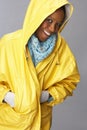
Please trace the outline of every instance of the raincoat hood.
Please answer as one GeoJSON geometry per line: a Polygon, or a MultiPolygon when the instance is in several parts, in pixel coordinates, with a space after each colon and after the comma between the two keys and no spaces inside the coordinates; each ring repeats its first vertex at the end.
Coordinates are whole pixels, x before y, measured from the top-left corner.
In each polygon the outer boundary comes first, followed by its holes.
{"type": "Polygon", "coordinates": [[[66,14],[65,20],[63,24],[59,30],[59,32],[61,32],[65,25],[67,23],[71,16],[73,11],[73,6],[66,0],[31,0],[29,4],[29,6],[26,13],[23,25],[23,33],[24,43],[26,43],[31,35],[35,32],[35,31],[40,25],[44,20],[44,19],[50,15],[59,8],[63,6],[65,6],[65,10],[66,14]]]}

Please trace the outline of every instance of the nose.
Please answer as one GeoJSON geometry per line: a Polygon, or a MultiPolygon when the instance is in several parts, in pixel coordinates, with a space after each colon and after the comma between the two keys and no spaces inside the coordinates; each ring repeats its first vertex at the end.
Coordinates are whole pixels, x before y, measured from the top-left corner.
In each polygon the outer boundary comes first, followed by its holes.
{"type": "Polygon", "coordinates": [[[56,31],[55,28],[55,24],[50,24],[49,29],[50,32],[54,33],[56,31]]]}

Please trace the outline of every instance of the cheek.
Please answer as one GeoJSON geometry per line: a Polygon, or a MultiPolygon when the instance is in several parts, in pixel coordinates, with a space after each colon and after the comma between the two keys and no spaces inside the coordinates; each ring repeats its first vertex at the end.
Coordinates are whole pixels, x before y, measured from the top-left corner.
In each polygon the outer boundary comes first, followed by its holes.
{"type": "Polygon", "coordinates": [[[57,34],[60,28],[56,28],[58,29],[55,29],[55,33],[57,34]]]}
{"type": "Polygon", "coordinates": [[[35,33],[36,36],[39,37],[41,33],[41,29],[39,28],[38,28],[35,33]]]}
{"type": "Polygon", "coordinates": [[[35,33],[36,33],[37,36],[41,34],[41,33],[44,29],[45,27],[46,29],[46,24],[42,23],[38,29],[37,29],[35,33]]]}
{"type": "Polygon", "coordinates": [[[45,21],[41,24],[40,28],[41,30],[48,27],[47,22],[45,21]]]}

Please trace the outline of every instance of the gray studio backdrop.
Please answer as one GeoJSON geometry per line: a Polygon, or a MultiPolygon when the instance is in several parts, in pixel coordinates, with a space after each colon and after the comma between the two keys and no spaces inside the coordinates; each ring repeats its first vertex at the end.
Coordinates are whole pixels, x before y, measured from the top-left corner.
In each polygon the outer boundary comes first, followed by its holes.
{"type": "MultiPolygon", "coordinates": [[[[74,54],[77,60],[78,65],[81,76],[81,81],[78,85],[77,89],[74,92],[73,96],[66,99],[64,103],[61,104],[54,107],[53,112],[53,118],[52,129],[50,130],[87,130],[87,88],[86,84],[87,78],[87,45],[86,41],[87,35],[87,17],[86,12],[87,4],[87,0],[69,0],[73,3],[74,7],[74,11],[73,15],[71,19],[63,31],[62,34],[66,39],[74,54]]],[[[30,0],[0,0],[0,37],[2,37],[5,33],[9,33],[19,29],[23,26],[22,25],[25,14],[29,1],[30,0]]]]}

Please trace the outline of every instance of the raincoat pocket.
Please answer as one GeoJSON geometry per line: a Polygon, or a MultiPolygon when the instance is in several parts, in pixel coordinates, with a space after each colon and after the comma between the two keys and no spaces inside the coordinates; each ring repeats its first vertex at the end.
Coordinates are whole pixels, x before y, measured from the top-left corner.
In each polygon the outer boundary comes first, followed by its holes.
{"type": "MultiPolygon", "coordinates": [[[[28,112],[27,114],[23,113],[16,112],[16,111],[7,104],[4,104],[0,105],[0,113],[2,113],[0,116],[0,125],[4,125],[3,124],[6,126],[15,127],[15,128],[18,127],[21,129],[25,129],[27,127],[31,126],[32,123],[37,113],[37,109],[33,107],[29,107],[31,108],[28,112]]],[[[34,107],[34,104],[33,105],[34,107]]]]}

